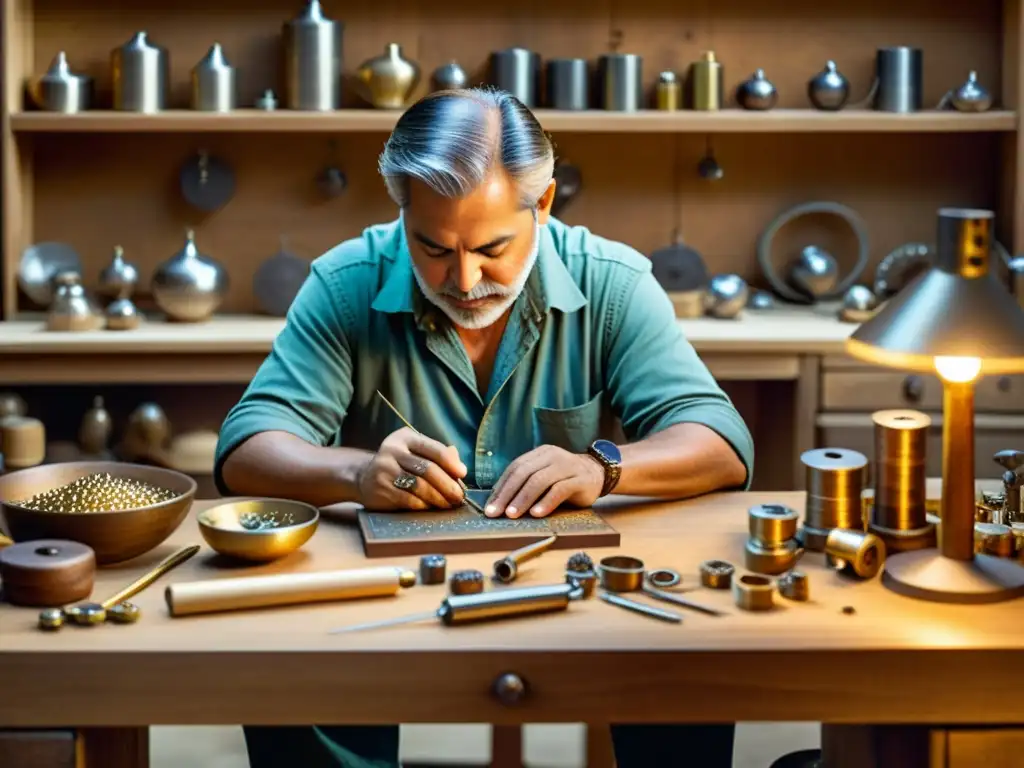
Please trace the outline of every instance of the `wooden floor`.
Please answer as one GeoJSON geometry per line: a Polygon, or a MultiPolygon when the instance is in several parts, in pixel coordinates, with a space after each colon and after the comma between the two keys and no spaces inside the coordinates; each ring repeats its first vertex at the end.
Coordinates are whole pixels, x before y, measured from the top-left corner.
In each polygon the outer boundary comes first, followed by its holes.
{"type": "MultiPolygon", "coordinates": [[[[248,768],[241,729],[233,727],[160,727],[152,729],[151,746],[152,768],[248,768]]],[[[402,733],[402,760],[457,766],[461,764],[480,765],[488,761],[489,735],[487,726],[424,725],[404,727],[402,733]]],[[[811,723],[744,723],[738,728],[734,768],[768,768],[773,760],[787,752],[819,746],[819,727],[811,723]]],[[[580,725],[536,725],[526,727],[525,758],[530,768],[584,768],[583,748],[585,733],[580,725]]]]}

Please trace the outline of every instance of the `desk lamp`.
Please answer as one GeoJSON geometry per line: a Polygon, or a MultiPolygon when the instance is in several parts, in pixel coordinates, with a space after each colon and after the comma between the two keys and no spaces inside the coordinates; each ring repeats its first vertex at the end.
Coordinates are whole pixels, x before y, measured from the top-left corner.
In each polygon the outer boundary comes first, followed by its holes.
{"type": "Polygon", "coordinates": [[[850,356],[887,367],[938,374],[943,383],[943,438],[941,519],[938,547],[891,555],[886,562],[882,581],[892,590],[910,597],[937,602],[972,604],[997,602],[1024,596],[1024,567],[1011,560],[974,552],[975,493],[974,438],[974,380],[980,375],[1024,372],[1024,313],[1004,286],[989,271],[994,213],[983,210],[944,208],[938,211],[937,246],[934,266],[911,282],[848,339],[846,349],[850,356]]]}

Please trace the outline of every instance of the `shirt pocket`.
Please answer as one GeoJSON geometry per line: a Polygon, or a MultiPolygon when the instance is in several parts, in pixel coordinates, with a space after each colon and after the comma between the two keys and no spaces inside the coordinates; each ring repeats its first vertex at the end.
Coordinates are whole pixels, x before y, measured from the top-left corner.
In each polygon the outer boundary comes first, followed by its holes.
{"type": "Polygon", "coordinates": [[[557,446],[574,453],[584,453],[600,435],[602,424],[604,393],[602,390],[582,405],[561,409],[534,407],[533,412],[534,441],[535,447],[546,444],[557,446]]]}

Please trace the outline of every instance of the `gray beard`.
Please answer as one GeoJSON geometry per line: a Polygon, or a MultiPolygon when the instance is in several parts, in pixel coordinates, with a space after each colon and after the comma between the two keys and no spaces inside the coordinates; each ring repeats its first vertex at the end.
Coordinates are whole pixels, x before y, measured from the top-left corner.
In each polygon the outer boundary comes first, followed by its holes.
{"type": "Polygon", "coordinates": [[[539,251],[540,229],[539,224],[535,229],[534,240],[530,253],[520,273],[512,285],[505,285],[483,278],[467,293],[462,292],[450,278],[436,291],[427,284],[413,262],[413,273],[420,289],[426,299],[444,313],[454,324],[465,329],[474,330],[486,328],[494,324],[512,305],[523,291],[536,261],[539,251]],[[482,309],[472,310],[459,307],[451,303],[449,297],[465,301],[486,298],[490,299],[488,306],[482,309]]]}

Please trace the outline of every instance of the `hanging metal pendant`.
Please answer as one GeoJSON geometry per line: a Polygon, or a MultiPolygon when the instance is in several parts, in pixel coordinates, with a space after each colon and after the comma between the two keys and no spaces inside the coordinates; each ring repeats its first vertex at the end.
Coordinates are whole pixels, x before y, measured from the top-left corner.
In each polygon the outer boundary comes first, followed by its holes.
{"type": "Polygon", "coordinates": [[[227,163],[204,152],[199,152],[182,166],[180,173],[180,186],[183,197],[190,205],[201,211],[212,212],[222,207],[233,197],[235,190],[235,177],[233,171],[227,163]]]}

